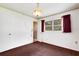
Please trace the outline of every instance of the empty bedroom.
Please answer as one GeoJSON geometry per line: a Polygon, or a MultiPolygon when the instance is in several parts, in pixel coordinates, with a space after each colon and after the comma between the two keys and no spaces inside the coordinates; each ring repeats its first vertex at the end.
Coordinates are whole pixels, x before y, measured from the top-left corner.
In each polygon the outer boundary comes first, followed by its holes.
{"type": "Polygon", "coordinates": [[[79,56],[79,3],[0,3],[0,56],[79,56]]]}

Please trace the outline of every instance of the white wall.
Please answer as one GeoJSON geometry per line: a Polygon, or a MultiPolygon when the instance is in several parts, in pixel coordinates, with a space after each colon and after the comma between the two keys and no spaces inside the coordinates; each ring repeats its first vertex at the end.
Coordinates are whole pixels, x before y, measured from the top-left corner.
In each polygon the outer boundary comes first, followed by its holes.
{"type": "Polygon", "coordinates": [[[0,52],[1,52],[17,47],[23,45],[28,44],[33,42],[32,35],[33,37],[32,32],[33,27],[32,29],[32,27],[33,23],[32,25],[33,21],[33,18],[31,18],[27,16],[22,15],[18,13],[8,10],[4,8],[0,7],[0,52]],[[8,34],[11,33],[11,35],[8,34]]]}
{"type": "Polygon", "coordinates": [[[39,19],[38,28],[39,33],[38,31],[38,37],[39,41],[42,41],[50,44],[57,45],[58,46],[67,48],[72,49],[78,51],[79,51],[79,9],[75,9],[77,10],[74,10],[60,14],[49,17],[44,20],[46,21],[60,19],[61,17],[61,16],[69,14],[71,14],[71,21],[72,25],[71,23],[72,28],[72,32],[70,33],[64,33],[61,31],[52,31],[54,30],[50,31],[46,31],[42,33],[41,30],[41,23],[39,19]],[[77,40],[78,44],[75,43],[77,40]]]}

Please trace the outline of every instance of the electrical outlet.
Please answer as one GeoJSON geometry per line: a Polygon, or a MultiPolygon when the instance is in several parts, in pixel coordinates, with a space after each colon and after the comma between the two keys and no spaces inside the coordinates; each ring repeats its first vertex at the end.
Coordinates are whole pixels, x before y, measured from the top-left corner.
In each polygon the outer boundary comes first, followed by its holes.
{"type": "Polygon", "coordinates": [[[78,41],[75,41],[75,44],[78,44],[78,41]]]}

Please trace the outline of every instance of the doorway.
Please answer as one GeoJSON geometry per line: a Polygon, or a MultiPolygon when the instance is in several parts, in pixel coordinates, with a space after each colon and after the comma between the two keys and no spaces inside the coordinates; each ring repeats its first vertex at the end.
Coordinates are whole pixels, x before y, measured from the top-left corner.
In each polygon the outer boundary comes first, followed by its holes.
{"type": "Polygon", "coordinates": [[[33,42],[37,41],[37,22],[35,20],[33,23],[33,42]]]}

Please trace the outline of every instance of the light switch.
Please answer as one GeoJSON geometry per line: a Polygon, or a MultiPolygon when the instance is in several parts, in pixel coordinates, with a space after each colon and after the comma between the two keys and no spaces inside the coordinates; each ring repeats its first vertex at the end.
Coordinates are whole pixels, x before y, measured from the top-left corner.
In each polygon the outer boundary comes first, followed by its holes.
{"type": "Polygon", "coordinates": [[[10,32],[9,35],[12,35],[10,32]]]}

